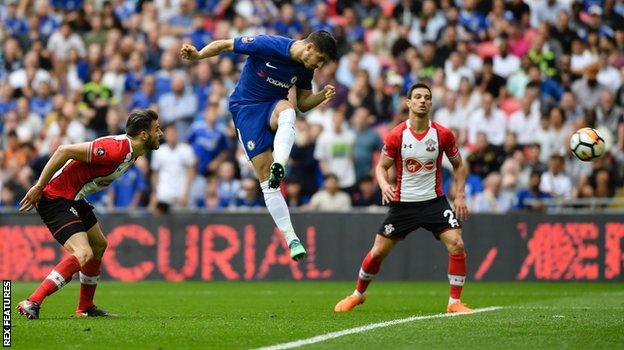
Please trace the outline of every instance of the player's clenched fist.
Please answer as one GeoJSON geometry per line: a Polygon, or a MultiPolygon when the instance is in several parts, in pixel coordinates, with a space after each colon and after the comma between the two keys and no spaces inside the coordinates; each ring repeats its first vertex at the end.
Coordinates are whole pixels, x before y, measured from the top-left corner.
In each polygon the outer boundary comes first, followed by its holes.
{"type": "Polygon", "coordinates": [[[328,103],[328,102],[336,97],[336,91],[334,86],[330,85],[326,85],[323,89],[324,97],[324,103],[328,103]]]}
{"type": "Polygon", "coordinates": [[[180,50],[180,56],[182,59],[191,60],[191,61],[196,60],[199,58],[199,53],[197,49],[192,45],[188,44],[184,44],[180,50]]]}

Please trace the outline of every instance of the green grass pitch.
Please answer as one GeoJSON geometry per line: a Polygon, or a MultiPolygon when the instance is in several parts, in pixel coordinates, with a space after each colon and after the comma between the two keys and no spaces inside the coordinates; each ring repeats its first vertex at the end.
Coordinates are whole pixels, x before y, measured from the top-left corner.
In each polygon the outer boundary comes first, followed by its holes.
{"type": "MultiPolygon", "coordinates": [[[[333,307],[338,300],[353,290],[354,282],[288,282],[272,283],[184,282],[180,283],[152,282],[131,283],[101,282],[98,288],[95,302],[104,309],[120,314],[118,318],[98,319],[77,319],[72,317],[78,299],[78,284],[72,283],[46,300],[42,308],[40,320],[29,321],[14,311],[12,317],[12,347],[18,349],[248,349],[289,342],[374,323],[413,316],[439,314],[445,310],[448,288],[447,283],[397,282],[378,282],[369,287],[368,301],[348,314],[334,314],[333,307]]],[[[345,336],[301,347],[307,349],[410,349],[419,348],[530,349],[555,348],[592,349],[624,349],[624,286],[620,283],[498,283],[470,282],[464,289],[463,300],[473,307],[503,306],[500,310],[472,315],[425,319],[345,336]]],[[[33,290],[37,284],[13,282],[13,307],[33,290]]]]}

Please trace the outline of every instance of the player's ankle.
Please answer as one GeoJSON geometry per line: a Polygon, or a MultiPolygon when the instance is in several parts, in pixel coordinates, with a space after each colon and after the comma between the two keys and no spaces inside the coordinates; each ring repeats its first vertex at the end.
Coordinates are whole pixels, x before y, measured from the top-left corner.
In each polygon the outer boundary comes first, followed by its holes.
{"type": "Polygon", "coordinates": [[[364,294],[360,292],[356,289],[352,294],[352,295],[357,297],[361,299],[364,298],[364,294]]]}
{"type": "Polygon", "coordinates": [[[459,297],[458,299],[452,298],[454,297],[449,297],[448,305],[455,304],[453,303],[460,302],[460,301],[459,297]]]}

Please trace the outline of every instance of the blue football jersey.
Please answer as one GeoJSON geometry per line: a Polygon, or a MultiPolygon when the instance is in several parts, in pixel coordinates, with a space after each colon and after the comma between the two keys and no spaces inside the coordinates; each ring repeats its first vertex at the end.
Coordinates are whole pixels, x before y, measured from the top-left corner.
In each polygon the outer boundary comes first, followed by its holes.
{"type": "Polygon", "coordinates": [[[273,101],[279,99],[287,99],[288,90],[294,85],[301,89],[312,90],[311,82],[314,70],[306,69],[304,65],[292,59],[289,50],[295,40],[279,36],[259,35],[238,37],[234,39],[234,53],[249,55],[242,71],[239,81],[230,97],[230,101],[237,102],[260,102],[273,101]]]}

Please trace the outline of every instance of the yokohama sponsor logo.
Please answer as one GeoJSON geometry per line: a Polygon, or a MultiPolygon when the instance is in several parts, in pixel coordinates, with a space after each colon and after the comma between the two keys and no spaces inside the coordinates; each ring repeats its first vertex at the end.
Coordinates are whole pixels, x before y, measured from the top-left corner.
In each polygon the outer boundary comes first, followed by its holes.
{"type": "Polygon", "coordinates": [[[269,83],[276,86],[288,89],[292,86],[292,84],[283,82],[272,78],[267,76],[266,81],[269,83]]]}

